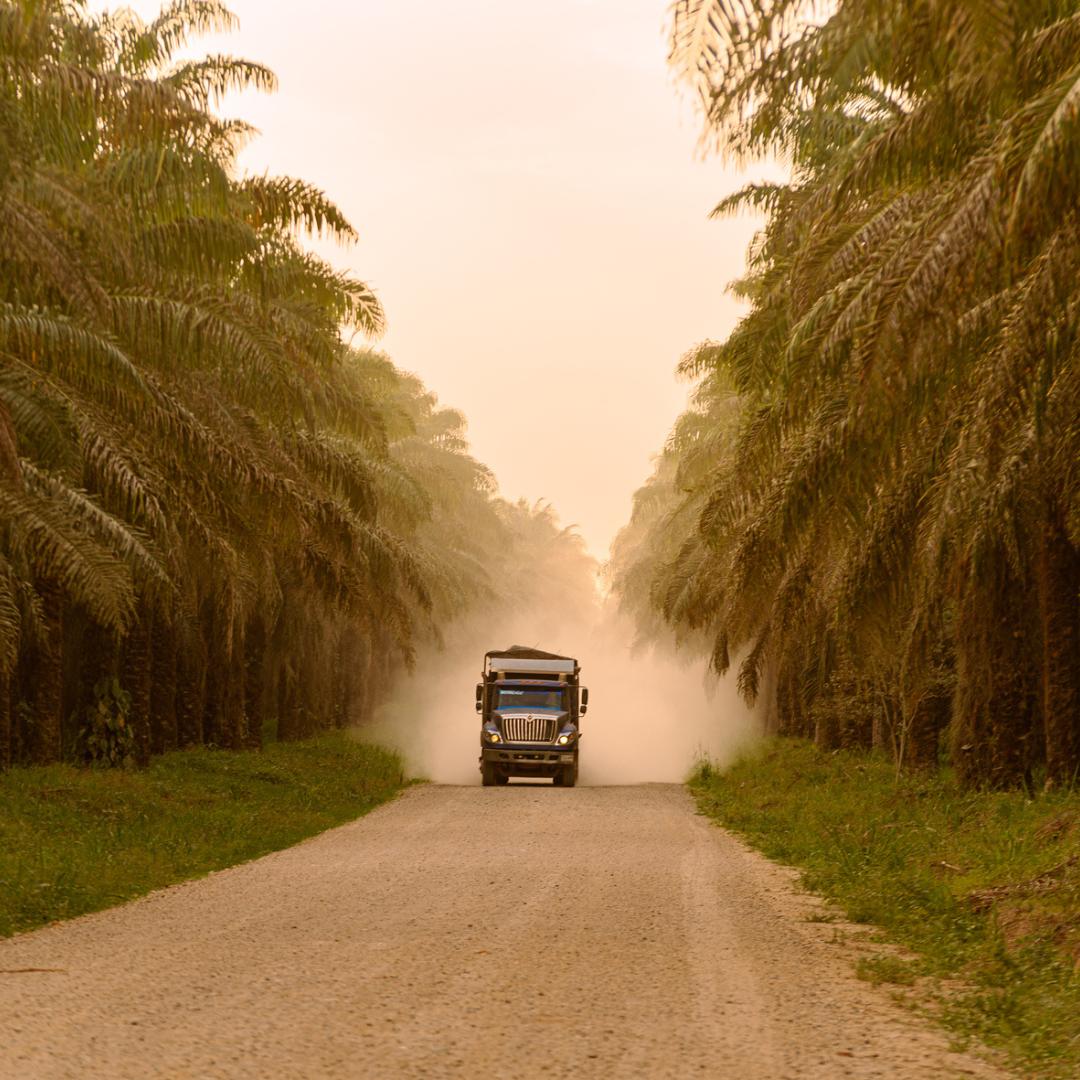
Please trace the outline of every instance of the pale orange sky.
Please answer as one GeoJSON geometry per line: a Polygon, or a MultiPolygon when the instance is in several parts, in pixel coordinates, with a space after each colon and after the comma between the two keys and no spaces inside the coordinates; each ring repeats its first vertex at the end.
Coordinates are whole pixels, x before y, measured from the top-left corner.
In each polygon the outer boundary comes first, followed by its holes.
{"type": "MultiPolygon", "coordinates": [[[[701,339],[727,335],[739,311],[723,287],[739,273],[755,224],[747,218],[709,223],[708,209],[743,180],[719,161],[697,159],[698,119],[665,68],[667,0],[456,0],[355,0],[231,0],[241,28],[227,38],[199,45],[266,63],[280,77],[279,93],[230,99],[222,111],[254,123],[263,133],[242,155],[245,169],[297,175],[326,189],[361,232],[356,248],[319,247],[323,254],[377,288],[391,327],[380,343],[400,367],[418,373],[443,402],[466,413],[474,454],[494,469],[505,497],[548,498],[567,524],[576,522],[595,555],[604,556],[688,392],[671,374],[680,354],[701,339]]],[[[128,4],[146,18],[161,9],[158,0],[128,4]]]]}

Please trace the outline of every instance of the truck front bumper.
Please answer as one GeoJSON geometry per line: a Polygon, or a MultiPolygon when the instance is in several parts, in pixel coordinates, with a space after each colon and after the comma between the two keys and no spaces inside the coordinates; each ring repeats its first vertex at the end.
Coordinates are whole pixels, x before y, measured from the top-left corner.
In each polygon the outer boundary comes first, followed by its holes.
{"type": "Polygon", "coordinates": [[[547,772],[563,766],[573,765],[577,758],[577,747],[552,747],[544,745],[526,744],[499,744],[495,746],[483,746],[481,753],[481,761],[514,772],[547,772]]]}

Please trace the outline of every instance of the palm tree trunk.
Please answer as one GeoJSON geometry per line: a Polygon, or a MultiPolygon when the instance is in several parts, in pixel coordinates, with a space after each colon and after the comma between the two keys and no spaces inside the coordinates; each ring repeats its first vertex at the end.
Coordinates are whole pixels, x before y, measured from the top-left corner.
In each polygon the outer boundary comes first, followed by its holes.
{"type": "Polygon", "coordinates": [[[62,660],[63,596],[59,587],[47,578],[38,582],[37,591],[41,601],[41,616],[44,632],[42,645],[36,651],[33,669],[33,683],[31,708],[30,757],[35,764],[49,764],[60,760],[62,752],[62,695],[63,667],[62,660]]]}
{"type": "Polygon", "coordinates": [[[305,716],[307,721],[306,737],[331,729],[334,725],[334,716],[336,696],[333,670],[335,655],[334,635],[328,631],[322,620],[312,619],[312,633],[305,645],[301,674],[305,716]]]}
{"type": "Polygon", "coordinates": [[[293,693],[296,704],[294,719],[296,738],[309,738],[320,729],[322,717],[320,711],[318,698],[320,693],[319,680],[315,675],[317,646],[313,643],[317,640],[317,628],[309,624],[309,636],[299,648],[296,665],[296,676],[293,687],[293,693]]]}
{"type": "Polygon", "coordinates": [[[935,767],[938,761],[938,751],[941,734],[948,726],[951,714],[951,697],[944,689],[935,687],[924,693],[912,707],[906,721],[902,748],[901,765],[908,770],[926,769],[935,767]]]}
{"type": "Polygon", "coordinates": [[[131,698],[129,721],[133,736],[135,760],[141,766],[148,765],[151,754],[151,631],[148,612],[142,610],[133,623],[124,642],[124,684],[131,698]]]}
{"type": "Polygon", "coordinates": [[[77,734],[84,733],[87,720],[87,711],[96,704],[103,680],[117,674],[118,650],[116,639],[109,633],[87,621],[78,646],[79,659],[78,699],[75,706],[77,734]]]}
{"type": "Polygon", "coordinates": [[[293,663],[289,659],[282,657],[281,668],[278,678],[277,727],[277,738],[281,741],[290,741],[301,737],[299,718],[299,702],[296,688],[297,680],[293,663]]]}
{"type": "Polygon", "coordinates": [[[10,674],[0,670],[0,771],[6,770],[12,765],[13,751],[11,704],[11,692],[12,680],[10,674]]]}
{"type": "Polygon", "coordinates": [[[352,660],[354,666],[353,699],[352,707],[355,721],[362,724],[369,719],[373,711],[373,703],[371,699],[371,693],[373,662],[373,649],[370,633],[358,629],[354,631],[356,650],[352,660]]]}
{"type": "Polygon", "coordinates": [[[790,656],[780,663],[778,682],[778,706],[779,734],[786,736],[811,739],[815,737],[815,722],[811,717],[805,692],[804,667],[800,658],[794,662],[790,656]]]}
{"type": "Polygon", "coordinates": [[[154,624],[151,640],[152,654],[150,716],[151,749],[153,753],[160,754],[176,749],[178,744],[177,695],[178,658],[177,653],[177,638],[174,628],[162,618],[158,618],[154,624]]]}
{"type": "MultiPolygon", "coordinates": [[[[279,613],[275,620],[267,629],[263,667],[265,684],[263,698],[264,709],[273,710],[273,738],[278,741],[288,741],[293,736],[290,730],[290,688],[292,673],[287,627],[290,621],[285,614],[279,613]]],[[[292,610],[287,598],[285,612],[292,610]]]]}
{"type": "Polygon", "coordinates": [[[952,759],[962,784],[1002,789],[1030,782],[1031,769],[1042,748],[1036,746],[1041,727],[1039,652],[1037,635],[1028,624],[1032,608],[1029,588],[1007,569],[1003,554],[997,557],[997,565],[984,567],[981,580],[969,580],[959,607],[957,622],[957,685],[952,736],[952,759]]]}
{"type": "Polygon", "coordinates": [[[354,622],[347,622],[343,634],[343,641],[340,662],[340,702],[339,707],[343,726],[357,725],[364,722],[368,716],[364,701],[365,663],[367,652],[365,648],[364,637],[359,627],[354,622]]]}
{"type": "Polygon", "coordinates": [[[330,674],[332,693],[332,725],[336,730],[348,725],[348,703],[350,692],[348,677],[349,673],[349,665],[347,660],[348,628],[347,623],[336,627],[333,634],[334,644],[333,654],[334,658],[330,674]]]}
{"type": "Polygon", "coordinates": [[[874,750],[888,750],[892,747],[891,728],[888,714],[883,708],[874,709],[871,727],[871,745],[874,750]]]}
{"type": "Polygon", "coordinates": [[[1080,780],[1080,554],[1071,543],[1063,524],[1055,514],[1041,529],[1038,564],[1040,617],[1043,649],[1042,696],[1047,781],[1050,786],[1068,786],[1080,780]]]}
{"type": "Polygon", "coordinates": [[[248,738],[246,716],[246,672],[245,621],[239,618],[233,629],[233,638],[224,669],[222,696],[223,745],[233,750],[242,750],[248,738]]]}
{"type": "Polygon", "coordinates": [[[197,623],[178,635],[177,666],[177,698],[176,705],[178,746],[183,747],[202,745],[204,741],[204,723],[207,663],[205,644],[199,632],[197,623]]]}
{"type": "Polygon", "coordinates": [[[837,721],[835,709],[831,706],[813,710],[814,720],[814,741],[816,746],[823,751],[830,751],[840,748],[842,744],[840,725],[837,721]]]}
{"type": "Polygon", "coordinates": [[[249,621],[245,641],[245,688],[244,701],[247,726],[245,743],[248,748],[257,749],[262,747],[262,736],[265,719],[266,688],[265,681],[265,662],[267,639],[265,624],[261,616],[255,613],[249,621]]]}
{"type": "Polygon", "coordinates": [[[226,747],[223,708],[227,659],[219,630],[219,619],[213,612],[205,611],[200,619],[200,626],[206,647],[207,661],[205,672],[204,710],[202,724],[203,739],[206,746],[226,747]]]}

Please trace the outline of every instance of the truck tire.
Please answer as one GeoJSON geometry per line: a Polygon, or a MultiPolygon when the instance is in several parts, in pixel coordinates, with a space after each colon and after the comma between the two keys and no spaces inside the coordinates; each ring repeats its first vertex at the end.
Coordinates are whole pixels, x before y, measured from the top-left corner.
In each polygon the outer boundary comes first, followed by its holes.
{"type": "Polygon", "coordinates": [[[553,786],[574,787],[576,783],[578,770],[576,761],[573,765],[565,766],[558,771],[553,778],[553,786]]]}
{"type": "Polygon", "coordinates": [[[498,785],[505,785],[509,783],[510,775],[502,770],[495,773],[495,783],[498,785]]]}
{"type": "Polygon", "coordinates": [[[497,782],[495,767],[487,762],[482,762],[481,766],[482,786],[494,786],[497,782]]]}

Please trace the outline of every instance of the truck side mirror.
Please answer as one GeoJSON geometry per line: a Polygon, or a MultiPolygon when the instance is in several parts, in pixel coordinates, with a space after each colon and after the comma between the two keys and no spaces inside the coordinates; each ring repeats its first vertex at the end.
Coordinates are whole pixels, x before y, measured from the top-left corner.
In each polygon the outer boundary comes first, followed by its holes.
{"type": "Polygon", "coordinates": [[[581,715],[585,715],[587,711],[589,696],[588,688],[581,688],[580,707],[579,711],[581,715]]]}
{"type": "Polygon", "coordinates": [[[476,684],[476,703],[475,708],[478,713],[482,712],[483,704],[483,695],[484,689],[482,684],[476,684]]]}

